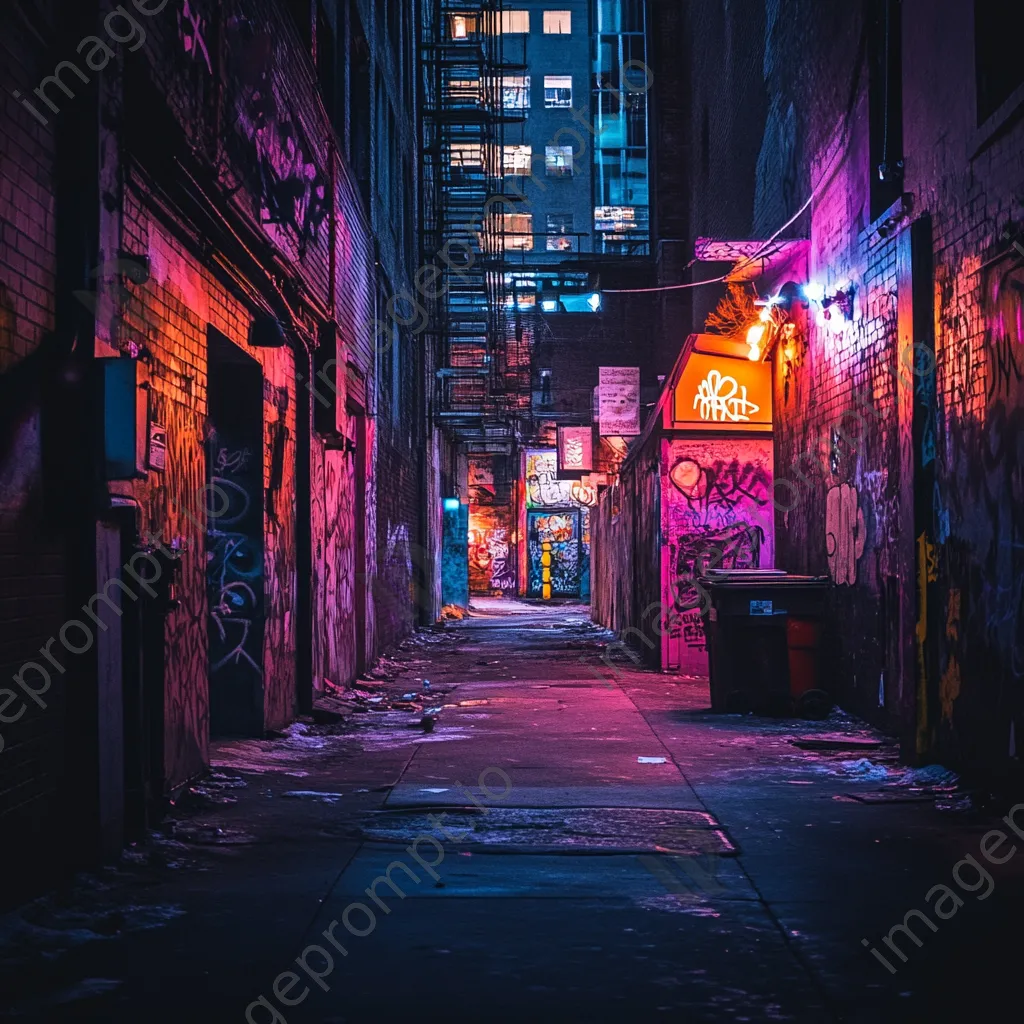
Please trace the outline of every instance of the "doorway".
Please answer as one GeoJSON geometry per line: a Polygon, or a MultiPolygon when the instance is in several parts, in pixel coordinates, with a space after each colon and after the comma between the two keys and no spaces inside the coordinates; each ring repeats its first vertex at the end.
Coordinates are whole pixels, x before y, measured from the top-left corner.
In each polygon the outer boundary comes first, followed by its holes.
{"type": "Polygon", "coordinates": [[[208,329],[208,411],[206,437],[207,524],[206,543],[207,564],[210,736],[262,736],[264,727],[263,649],[265,625],[264,575],[263,382],[261,366],[212,327],[208,329]]]}
{"type": "Polygon", "coordinates": [[[579,509],[529,510],[527,514],[528,556],[528,574],[527,597],[544,597],[544,555],[550,553],[550,596],[580,598],[583,573],[581,517],[579,509]],[[550,552],[544,549],[550,543],[550,552]]]}
{"type": "Polygon", "coordinates": [[[355,657],[355,675],[361,675],[367,670],[367,575],[366,522],[367,434],[367,419],[363,407],[349,400],[346,407],[349,421],[355,433],[354,449],[349,456],[351,469],[353,509],[352,556],[354,567],[354,603],[353,616],[355,635],[354,653],[355,657]]]}

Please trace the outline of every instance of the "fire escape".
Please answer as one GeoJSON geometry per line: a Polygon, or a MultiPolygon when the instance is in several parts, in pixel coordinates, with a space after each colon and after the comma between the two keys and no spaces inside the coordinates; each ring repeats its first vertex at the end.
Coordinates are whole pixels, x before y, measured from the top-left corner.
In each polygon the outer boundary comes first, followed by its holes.
{"type": "Polygon", "coordinates": [[[424,106],[423,180],[425,260],[438,272],[427,292],[438,294],[430,329],[438,366],[435,409],[451,440],[465,444],[469,451],[511,453],[516,441],[516,412],[529,406],[529,352],[524,350],[523,329],[514,323],[514,305],[508,306],[505,269],[506,204],[496,198],[504,193],[503,148],[505,126],[516,114],[505,109],[505,77],[518,69],[503,59],[502,0],[432,0],[426,12],[423,42],[424,106]]]}

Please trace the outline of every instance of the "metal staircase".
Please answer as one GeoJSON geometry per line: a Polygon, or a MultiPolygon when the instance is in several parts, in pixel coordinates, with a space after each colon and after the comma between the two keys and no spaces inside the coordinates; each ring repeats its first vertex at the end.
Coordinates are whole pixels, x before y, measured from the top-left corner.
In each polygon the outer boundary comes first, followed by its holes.
{"type": "Polygon", "coordinates": [[[432,0],[427,6],[423,40],[424,110],[423,175],[425,260],[439,271],[432,288],[439,294],[431,324],[431,340],[437,354],[436,415],[453,440],[477,451],[511,451],[516,439],[516,412],[529,408],[529,351],[524,352],[523,326],[516,327],[507,300],[502,212],[508,209],[498,198],[505,188],[502,160],[505,125],[518,115],[503,108],[502,78],[523,68],[504,59],[501,26],[502,0],[432,0]]]}

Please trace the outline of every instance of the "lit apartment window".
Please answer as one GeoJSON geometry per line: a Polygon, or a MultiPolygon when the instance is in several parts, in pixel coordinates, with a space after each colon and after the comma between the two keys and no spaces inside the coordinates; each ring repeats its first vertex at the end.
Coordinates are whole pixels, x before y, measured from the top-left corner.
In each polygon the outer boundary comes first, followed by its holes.
{"type": "Polygon", "coordinates": [[[573,231],[573,215],[569,213],[548,213],[546,219],[547,232],[546,245],[547,251],[576,251],[576,241],[573,231]]]}
{"type": "Polygon", "coordinates": [[[505,308],[517,308],[522,311],[528,311],[536,306],[536,293],[524,293],[520,292],[514,296],[510,293],[506,294],[504,302],[505,308]]]}
{"type": "Polygon", "coordinates": [[[451,167],[472,168],[480,168],[483,163],[483,151],[481,145],[476,143],[450,143],[451,167]]]}
{"type": "Polygon", "coordinates": [[[505,110],[526,110],[530,108],[530,76],[502,76],[502,105],[505,110]]]}
{"type": "Polygon", "coordinates": [[[453,39],[467,39],[471,34],[475,34],[477,27],[477,20],[475,16],[453,15],[451,18],[451,34],[453,39]]]}
{"type": "Polygon", "coordinates": [[[503,149],[503,166],[505,175],[516,174],[529,174],[531,169],[532,155],[532,147],[528,145],[505,145],[503,149]]]}
{"type": "Polygon", "coordinates": [[[453,79],[448,82],[448,105],[477,105],[480,97],[480,80],[466,79],[453,79]]]}
{"type": "Polygon", "coordinates": [[[511,214],[505,213],[502,220],[503,248],[507,250],[533,250],[532,214],[511,214]]]}
{"type": "Polygon", "coordinates": [[[502,11],[502,33],[507,34],[525,34],[530,32],[530,24],[529,11],[525,10],[510,10],[506,11],[502,11]]]}
{"type": "Polygon", "coordinates": [[[545,108],[572,108],[572,76],[544,76],[545,108]]]}
{"type": "Polygon", "coordinates": [[[613,232],[620,233],[632,231],[636,228],[636,212],[633,207],[617,206],[596,206],[594,210],[595,230],[603,232],[613,232]]]}
{"type": "Polygon", "coordinates": [[[545,11],[543,15],[543,30],[545,34],[571,34],[571,11],[545,11]]]}
{"type": "Polygon", "coordinates": [[[545,152],[545,170],[547,176],[572,176],[574,171],[573,150],[572,146],[547,146],[545,152]]]}

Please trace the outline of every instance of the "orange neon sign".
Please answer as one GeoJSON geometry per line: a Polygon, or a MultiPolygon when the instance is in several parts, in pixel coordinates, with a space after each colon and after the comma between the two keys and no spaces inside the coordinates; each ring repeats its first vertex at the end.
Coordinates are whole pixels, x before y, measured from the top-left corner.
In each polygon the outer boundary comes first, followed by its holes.
{"type": "Polygon", "coordinates": [[[718,355],[710,355],[694,352],[688,358],[675,389],[673,404],[673,426],[688,429],[716,431],[770,431],[772,426],[772,388],[770,364],[718,355]]]}

